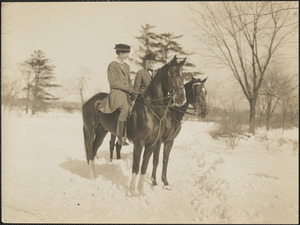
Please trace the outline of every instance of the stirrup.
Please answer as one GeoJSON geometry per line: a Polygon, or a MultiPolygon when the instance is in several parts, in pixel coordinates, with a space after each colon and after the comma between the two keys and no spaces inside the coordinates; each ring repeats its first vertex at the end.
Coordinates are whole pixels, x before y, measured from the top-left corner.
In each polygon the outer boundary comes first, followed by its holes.
{"type": "Polygon", "coordinates": [[[122,143],[122,145],[127,146],[130,144],[126,141],[126,138],[123,138],[122,143]]]}

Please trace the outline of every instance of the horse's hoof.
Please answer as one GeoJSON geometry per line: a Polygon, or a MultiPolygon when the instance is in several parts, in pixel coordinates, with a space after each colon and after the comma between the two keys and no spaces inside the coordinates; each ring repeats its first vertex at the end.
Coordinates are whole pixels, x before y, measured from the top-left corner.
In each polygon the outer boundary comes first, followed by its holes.
{"type": "Polygon", "coordinates": [[[158,186],[157,182],[156,181],[152,181],[152,186],[158,186]]]}
{"type": "Polygon", "coordinates": [[[96,179],[96,175],[95,172],[90,172],[90,178],[91,180],[95,180],[96,179]]]}
{"type": "Polygon", "coordinates": [[[171,185],[167,184],[169,185],[165,185],[162,187],[166,190],[170,190],[168,191],[172,190],[172,189],[171,185]]]}
{"type": "Polygon", "coordinates": [[[167,180],[168,179],[162,179],[162,183],[163,182],[165,186],[168,186],[169,184],[167,180]]]}
{"type": "Polygon", "coordinates": [[[130,189],[130,196],[133,197],[138,197],[138,194],[135,189],[130,189]]]}
{"type": "Polygon", "coordinates": [[[122,157],[117,157],[117,160],[120,160],[121,158],[122,157]]]}
{"type": "Polygon", "coordinates": [[[145,194],[143,190],[144,189],[139,189],[139,196],[144,196],[145,194]]]}

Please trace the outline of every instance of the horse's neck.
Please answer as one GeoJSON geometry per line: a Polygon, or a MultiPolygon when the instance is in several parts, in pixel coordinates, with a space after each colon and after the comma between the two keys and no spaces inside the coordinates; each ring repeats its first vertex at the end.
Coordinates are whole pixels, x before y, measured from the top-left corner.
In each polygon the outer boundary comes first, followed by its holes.
{"type": "Polygon", "coordinates": [[[157,74],[154,78],[150,84],[148,88],[149,88],[148,92],[146,93],[146,97],[147,97],[152,100],[155,100],[164,98],[167,93],[168,92],[163,90],[162,80],[162,76],[157,74]]]}
{"type": "Polygon", "coordinates": [[[144,100],[148,101],[152,103],[148,104],[154,112],[158,115],[162,117],[166,111],[167,109],[168,108],[163,106],[167,106],[167,100],[165,99],[167,96],[167,91],[163,89],[161,82],[162,81],[158,79],[157,78],[151,86],[149,86],[149,91],[146,92],[144,100]],[[150,106],[152,105],[153,107],[150,106]]]}

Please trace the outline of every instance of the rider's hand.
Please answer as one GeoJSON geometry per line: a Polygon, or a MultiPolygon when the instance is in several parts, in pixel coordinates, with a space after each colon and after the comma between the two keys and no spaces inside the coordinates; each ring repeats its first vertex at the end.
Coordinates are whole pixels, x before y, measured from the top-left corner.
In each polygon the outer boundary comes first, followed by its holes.
{"type": "Polygon", "coordinates": [[[130,86],[128,89],[128,93],[135,93],[134,88],[130,86]]]}

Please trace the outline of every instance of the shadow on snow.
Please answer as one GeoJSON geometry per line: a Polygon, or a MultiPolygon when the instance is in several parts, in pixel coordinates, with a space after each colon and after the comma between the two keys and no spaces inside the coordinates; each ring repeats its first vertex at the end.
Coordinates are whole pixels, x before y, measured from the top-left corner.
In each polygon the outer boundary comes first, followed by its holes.
{"type": "MultiPolygon", "coordinates": [[[[105,151],[99,151],[96,157],[100,159],[104,158],[107,162],[103,164],[97,164],[98,159],[95,162],[95,166],[96,174],[101,177],[105,180],[109,180],[114,184],[118,186],[118,188],[122,187],[127,189],[129,178],[128,176],[124,175],[120,163],[114,162],[119,160],[114,159],[112,163],[109,162],[109,152],[105,151]]],[[[90,179],[89,167],[85,160],[81,160],[68,158],[66,161],[60,164],[60,167],[74,174],[86,179],[90,179]]],[[[132,160],[132,152],[128,153],[121,153],[122,160],[126,160],[126,163],[128,163],[128,159],[130,159],[130,163],[132,160]]],[[[131,163],[126,166],[131,171],[131,163]]]]}

